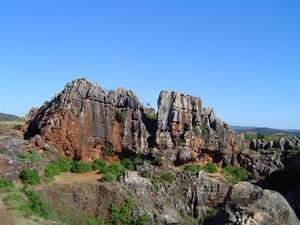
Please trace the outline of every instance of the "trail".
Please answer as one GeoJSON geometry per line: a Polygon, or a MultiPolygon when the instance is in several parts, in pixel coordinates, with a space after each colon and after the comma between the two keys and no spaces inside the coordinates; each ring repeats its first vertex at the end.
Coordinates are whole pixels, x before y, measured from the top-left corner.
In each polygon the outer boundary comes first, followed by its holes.
{"type": "Polygon", "coordinates": [[[7,209],[2,200],[0,198],[0,225],[14,225],[12,217],[10,213],[7,209]]]}

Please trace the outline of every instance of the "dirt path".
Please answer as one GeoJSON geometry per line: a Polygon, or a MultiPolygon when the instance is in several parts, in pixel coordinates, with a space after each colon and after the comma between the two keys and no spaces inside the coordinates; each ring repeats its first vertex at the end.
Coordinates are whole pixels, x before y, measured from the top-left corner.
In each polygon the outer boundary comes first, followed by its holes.
{"type": "Polygon", "coordinates": [[[14,225],[12,217],[10,213],[7,209],[2,200],[0,198],[0,225],[14,225]]]}

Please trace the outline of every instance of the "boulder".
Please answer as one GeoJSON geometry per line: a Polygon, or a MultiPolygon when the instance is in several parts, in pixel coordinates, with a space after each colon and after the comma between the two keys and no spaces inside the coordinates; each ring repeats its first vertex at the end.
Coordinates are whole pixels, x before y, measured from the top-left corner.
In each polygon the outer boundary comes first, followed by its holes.
{"type": "Polygon", "coordinates": [[[300,225],[299,221],[296,215],[282,195],[277,192],[268,190],[264,190],[258,187],[247,182],[244,182],[234,185],[227,199],[224,207],[217,215],[213,224],[218,225],[279,225],[300,225]]]}

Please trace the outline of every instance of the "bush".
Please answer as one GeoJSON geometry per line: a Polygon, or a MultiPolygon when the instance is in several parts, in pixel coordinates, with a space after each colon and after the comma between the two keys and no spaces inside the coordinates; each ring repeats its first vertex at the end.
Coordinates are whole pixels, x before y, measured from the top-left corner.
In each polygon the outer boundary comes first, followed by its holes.
{"type": "Polygon", "coordinates": [[[110,172],[106,172],[103,176],[101,180],[107,182],[109,182],[116,181],[118,177],[116,174],[109,171],[110,172]]]}
{"type": "Polygon", "coordinates": [[[57,166],[60,172],[70,172],[71,170],[72,165],[72,161],[66,158],[58,158],[57,162],[56,163],[57,166]]]}
{"type": "Polygon", "coordinates": [[[48,219],[50,215],[50,207],[47,203],[43,201],[37,193],[32,190],[26,190],[25,193],[29,201],[29,205],[33,213],[38,216],[42,217],[46,219],[48,219]]]}
{"type": "Polygon", "coordinates": [[[146,170],[144,170],[141,172],[141,176],[145,178],[149,178],[151,175],[150,171],[146,170]]]}
{"type": "Polygon", "coordinates": [[[108,171],[109,167],[106,162],[107,161],[97,159],[97,160],[94,161],[92,165],[92,169],[95,170],[99,170],[100,173],[104,173],[108,171]]]}
{"type": "Polygon", "coordinates": [[[146,114],[147,119],[150,120],[154,121],[158,118],[157,117],[155,112],[150,112],[146,114]]]}
{"type": "Polygon", "coordinates": [[[20,178],[24,183],[34,185],[40,183],[40,178],[38,173],[36,170],[26,169],[25,169],[20,172],[20,178]]]}
{"type": "Polygon", "coordinates": [[[117,205],[112,205],[109,210],[110,214],[108,222],[110,223],[108,224],[124,225],[131,224],[131,216],[133,208],[133,202],[131,199],[127,199],[120,207],[115,206],[117,205]]]}
{"type": "Polygon", "coordinates": [[[130,159],[126,158],[122,160],[121,163],[125,169],[130,170],[134,170],[134,165],[132,161],[130,159]]]}
{"type": "Polygon", "coordinates": [[[114,156],[114,150],[112,146],[105,146],[103,149],[103,154],[106,156],[114,156]]]}
{"type": "Polygon", "coordinates": [[[7,179],[8,178],[0,177],[0,191],[10,191],[14,186],[12,181],[7,179]]]}
{"type": "Polygon", "coordinates": [[[144,225],[149,222],[150,222],[150,216],[147,214],[143,214],[142,216],[138,217],[138,219],[130,224],[134,225],[144,225]]]}
{"type": "Polygon", "coordinates": [[[215,163],[210,162],[206,164],[207,165],[202,166],[202,170],[203,170],[208,173],[216,173],[218,171],[217,167],[215,163]]]}
{"type": "Polygon", "coordinates": [[[185,171],[187,171],[192,174],[197,174],[200,170],[201,172],[202,167],[201,165],[195,164],[189,164],[185,166],[185,171]]]}
{"type": "Polygon", "coordinates": [[[15,192],[11,192],[3,198],[3,200],[6,206],[8,206],[9,209],[16,210],[22,213],[23,215],[28,216],[32,215],[33,213],[31,209],[28,201],[23,194],[22,194],[18,191],[13,191],[15,192]]]}
{"type": "Polygon", "coordinates": [[[170,183],[174,181],[176,178],[175,174],[171,172],[166,172],[162,174],[160,178],[165,181],[170,183]]]}
{"type": "Polygon", "coordinates": [[[159,156],[155,158],[153,164],[154,162],[154,165],[160,166],[164,163],[165,159],[161,156],[159,156]]]}
{"type": "Polygon", "coordinates": [[[35,163],[41,161],[42,158],[41,157],[38,152],[34,149],[30,150],[32,151],[17,154],[17,157],[20,162],[25,163],[35,163]]]}
{"type": "Polygon", "coordinates": [[[59,166],[58,168],[57,164],[51,163],[47,165],[46,166],[44,170],[45,176],[48,178],[52,178],[57,175],[59,175],[60,171],[59,166]]]}
{"type": "Polygon", "coordinates": [[[124,166],[120,163],[118,162],[114,162],[116,163],[112,163],[109,168],[111,172],[117,175],[122,175],[125,171],[126,170],[124,166]]]}
{"type": "Polygon", "coordinates": [[[92,167],[91,164],[82,162],[83,161],[73,161],[72,164],[71,171],[75,173],[83,173],[90,172],[92,171],[92,167]]]}
{"type": "Polygon", "coordinates": [[[116,119],[119,123],[123,123],[125,120],[125,113],[123,112],[117,112],[116,115],[116,119]]]}
{"type": "Polygon", "coordinates": [[[123,175],[126,170],[126,169],[120,162],[117,162],[113,163],[108,167],[104,173],[104,174],[101,180],[104,181],[109,182],[114,181],[122,175],[123,175]]]}
{"type": "Polygon", "coordinates": [[[208,173],[216,173],[218,171],[217,168],[216,164],[211,162],[207,163],[208,164],[201,166],[203,165],[195,164],[188,164],[185,168],[185,170],[192,174],[196,174],[200,171],[202,170],[208,173]]]}
{"type": "Polygon", "coordinates": [[[247,180],[250,174],[246,169],[242,167],[226,166],[223,170],[224,177],[227,179],[229,183],[234,184],[238,183],[239,182],[247,180]]]}

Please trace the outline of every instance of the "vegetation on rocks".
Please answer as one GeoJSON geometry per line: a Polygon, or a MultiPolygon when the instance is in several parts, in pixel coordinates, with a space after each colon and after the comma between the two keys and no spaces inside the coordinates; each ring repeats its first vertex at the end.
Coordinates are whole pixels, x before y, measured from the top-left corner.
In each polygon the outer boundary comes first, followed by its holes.
{"type": "Polygon", "coordinates": [[[73,161],[72,163],[71,172],[78,173],[82,173],[91,172],[92,170],[92,165],[88,163],[86,163],[82,161],[73,161]]]}
{"type": "Polygon", "coordinates": [[[0,177],[0,191],[7,191],[11,190],[14,186],[12,181],[6,178],[2,177],[0,177]]]}
{"type": "Polygon", "coordinates": [[[242,167],[226,166],[223,170],[222,172],[224,176],[230,184],[235,184],[239,182],[246,181],[248,178],[250,174],[246,169],[242,167]]]}
{"type": "Polygon", "coordinates": [[[45,176],[49,178],[53,178],[55,176],[59,175],[61,171],[60,172],[60,168],[56,165],[58,164],[53,163],[49,163],[51,164],[46,165],[44,170],[45,176]]]}
{"type": "Polygon", "coordinates": [[[20,179],[24,182],[22,183],[33,185],[40,183],[40,177],[38,173],[38,171],[30,169],[23,169],[20,173],[20,179]]]}
{"type": "Polygon", "coordinates": [[[176,175],[172,172],[166,172],[162,174],[160,178],[164,181],[171,183],[172,182],[176,179],[176,175]]]}
{"type": "Polygon", "coordinates": [[[117,112],[116,115],[116,119],[119,123],[123,123],[125,120],[125,113],[123,112],[117,112]]]}
{"type": "Polygon", "coordinates": [[[42,158],[41,157],[39,153],[34,149],[33,149],[30,151],[26,152],[17,154],[17,156],[18,160],[22,163],[36,163],[40,161],[41,161],[42,158]]]}

